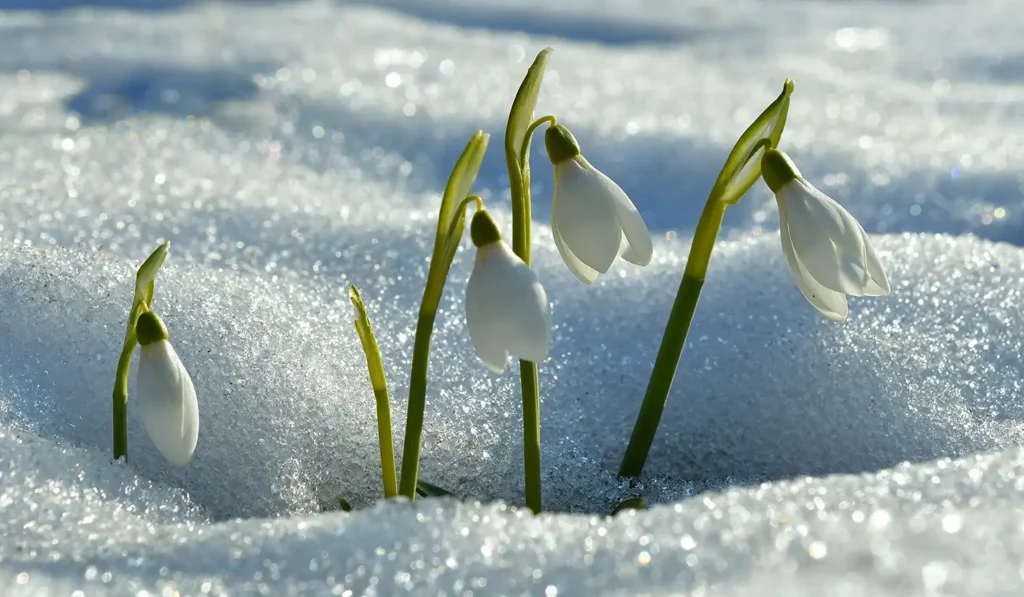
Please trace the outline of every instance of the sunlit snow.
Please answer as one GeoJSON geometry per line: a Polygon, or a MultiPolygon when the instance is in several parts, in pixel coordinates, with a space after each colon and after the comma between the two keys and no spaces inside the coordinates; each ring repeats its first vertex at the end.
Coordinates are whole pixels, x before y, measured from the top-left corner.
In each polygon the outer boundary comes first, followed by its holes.
{"type": "Polygon", "coordinates": [[[169,0],[0,0],[0,522],[0,592],[6,597],[158,595],[424,595],[805,596],[1021,595],[1024,577],[1022,349],[1024,322],[1024,52],[1019,39],[1024,6],[1002,2],[696,1],[415,0],[212,3],[169,0]],[[554,304],[554,343],[541,373],[545,515],[523,511],[521,409],[516,366],[495,377],[474,357],[464,323],[463,298],[473,254],[468,238],[455,259],[433,340],[421,477],[466,499],[382,503],[373,397],[346,290],[358,284],[377,330],[392,391],[396,446],[401,453],[413,336],[443,185],[466,141],[479,128],[493,135],[475,190],[507,232],[511,223],[501,138],[514,93],[535,54],[554,47],[537,109],[571,128],[588,159],[631,195],[656,237],[654,262],[644,269],[619,261],[594,286],[582,286],[557,257],[550,231],[551,168],[539,147],[534,152],[535,267],[554,304]],[[797,83],[782,144],[809,180],[841,202],[867,229],[889,273],[893,293],[885,299],[852,299],[848,322],[827,322],[800,296],[782,257],[774,198],[760,181],[728,214],[660,432],[638,488],[615,478],[683,268],[691,233],[723,160],[741,130],[778,94],[787,76],[797,83]],[[137,265],[164,239],[172,244],[154,301],[200,395],[201,429],[195,460],[185,469],[166,465],[131,409],[129,463],[110,463],[110,395],[137,265]],[[655,506],[607,518],[618,501],[643,493],[655,506]],[[333,511],[339,496],[357,506],[352,514],[333,511]]]}

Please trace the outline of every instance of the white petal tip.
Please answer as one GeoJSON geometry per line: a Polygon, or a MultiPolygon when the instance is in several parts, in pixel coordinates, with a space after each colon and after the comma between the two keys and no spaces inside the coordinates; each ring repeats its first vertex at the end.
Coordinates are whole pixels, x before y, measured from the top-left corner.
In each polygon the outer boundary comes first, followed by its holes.
{"type": "Polygon", "coordinates": [[[178,467],[183,467],[189,465],[193,459],[194,453],[190,453],[186,455],[181,454],[175,455],[162,454],[170,465],[178,467]]]}
{"type": "Polygon", "coordinates": [[[870,280],[864,293],[865,296],[876,297],[884,297],[889,295],[891,291],[890,286],[887,280],[883,280],[881,284],[874,280],[870,280]]]}
{"type": "Polygon", "coordinates": [[[507,360],[507,356],[500,364],[496,362],[485,360],[478,355],[481,361],[489,371],[497,375],[503,374],[506,366],[507,360]]]}
{"type": "Polygon", "coordinates": [[[633,250],[631,246],[622,252],[622,258],[628,262],[641,267],[645,267],[651,263],[654,254],[650,252],[641,253],[633,250]]]}
{"type": "Polygon", "coordinates": [[[837,313],[827,312],[821,312],[821,314],[831,321],[837,323],[843,323],[847,319],[847,315],[842,315],[837,313]]]}
{"type": "Polygon", "coordinates": [[[598,276],[596,271],[589,272],[583,271],[584,272],[578,271],[572,268],[569,268],[576,278],[586,285],[592,285],[596,280],[598,276]]]}

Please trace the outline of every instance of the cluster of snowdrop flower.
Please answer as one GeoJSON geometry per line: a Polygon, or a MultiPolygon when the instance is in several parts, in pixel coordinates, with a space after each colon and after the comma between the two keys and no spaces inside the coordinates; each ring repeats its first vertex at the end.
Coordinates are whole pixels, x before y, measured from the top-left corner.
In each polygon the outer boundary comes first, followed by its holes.
{"type": "MultiPolygon", "coordinates": [[[[443,490],[418,479],[430,345],[434,320],[451,264],[465,228],[466,210],[476,207],[468,228],[477,253],[465,293],[466,326],[477,357],[494,374],[504,373],[510,355],[518,358],[522,390],[526,505],[536,513],[542,509],[540,478],[540,407],[537,365],[547,359],[553,332],[550,299],[530,264],[531,211],[529,150],[533,134],[545,124],[544,147],[555,172],[550,221],[555,245],[567,269],[584,284],[593,284],[618,258],[642,268],[652,262],[654,246],[646,223],[628,195],[584,157],[575,136],[551,114],[535,120],[534,111],[550,49],[540,52],[520,87],[510,113],[504,147],[511,188],[513,227],[511,242],[507,242],[479,197],[470,193],[490,138],[480,130],[472,137],[454,168],[439,207],[437,232],[415,334],[401,477],[395,469],[388,394],[381,357],[367,312],[354,285],[349,291],[357,313],[356,323],[376,398],[384,497],[443,494],[443,490]]],[[[779,146],[794,85],[787,79],[781,94],[755,120],[737,141],[711,191],[694,235],[687,264],[619,472],[624,477],[640,476],[657,429],[706,275],[725,210],[762,177],[778,202],[782,250],[797,287],[815,309],[829,320],[842,321],[848,316],[847,296],[886,296],[891,289],[884,269],[862,226],[845,209],[807,181],[779,146]]],[[[114,457],[127,455],[126,416],[128,367],[135,344],[141,345],[136,399],[145,427],[157,448],[171,464],[184,465],[191,460],[198,438],[199,412],[194,385],[168,340],[168,332],[151,307],[155,277],[168,251],[166,242],[141,267],[114,390],[114,457]]]]}
{"type": "MultiPolygon", "coordinates": [[[[653,255],[653,243],[647,226],[631,200],[617,184],[589,163],[581,154],[577,141],[566,127],[556,124],[547,129],[544,140],[547,154],[554,168],[554,192],[551,203],[551,227],[557,249],[568,269],[583,283],[590,284],[607,271],[618,256],[631,263],[641,266],[649,265],[653,255]]],[[[509,353],[536,364],[546,360],[551,338],[551,312],[547,296],[533,271],[503,240],[495,224],[486,211],[478,211],[471,222],[471,239],[477,250],[474,268],[466,289],[466,323],[477,355],[494,373],[503,373],[509,353]]]]}

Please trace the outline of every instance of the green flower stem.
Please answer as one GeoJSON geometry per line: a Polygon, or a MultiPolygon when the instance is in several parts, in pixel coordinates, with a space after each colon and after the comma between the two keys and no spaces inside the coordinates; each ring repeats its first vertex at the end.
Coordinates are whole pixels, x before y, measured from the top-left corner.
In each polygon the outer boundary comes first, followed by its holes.
{"type": "MultiPolygon", "coordinates": [[[[418,477],[423,423],[424,417],[431,336],[436,315],[436,305],[424,304],[419,313],[415,334],[407,416],[403,453],[399,494],[411,500],[415,499],[418,477]]],[[[482,209],[482,201],[478,196],[472,195],[462,200],[458,205],[452,219],[451,228],[444,239],[450,245],[441,253],[450,262],[462,233],[465,210],[470,204],[474,204],[478,210],[482,209]]]]}
{"type": "Polygon", "coordinates": [[[520,373],[522,393],[523,409],[524,470],[525,478],[525,493],[526,505],[536,514],[542,511],[541,459],[540,408],[538,371],[535,363],[520,359],[520,373]]]}
{"type": "Polygon", "coordinates": [[[140,296],[135,302],[129,315],[123,347],[118,360],[113,391],[112,426],[112,437],[114,460],[124,458],[127,462],[128,442],[128,417],[127,413],[129,377],[131,361],[134,350],[138,343],[136,327],[140,315],[148,310],[146,300],[152,300],[153,292],[153,283],[151,279],[137,291],[140,296]]]}
{"type": "Polygon", "coordinates": [[[420,315],[416,322],[416,338],[412,350],[412,374],[409,383],[409,408],[405,421],[405,444],[402,449],[402,480],[397,493],[412,500],[416,499],[416,482],[420,472],[420,441],[423,436],[423,413],[427,405],[427,366],[430,361],[430,336],[434,329],[435,312],[420,310],[420,315]]]}
{"type": "Polygon", "coordinates": [[[635,477],[641,474],[652,444],[670,391],[707,272],[711,257],[727,206],[738,201],[761,176],[761,156],[779,143],[787,120],[790,99],[795,87],[793,80],[785,79],[781,94],[754,121],[742,134],[731,151],[710,193],[694,234],[684,274],[671,311],[641,407],[619,470],[620,477],[635,477]]]}
{"type": "Polygon", "coordinates": [[[695,232],[683,277],[672,308],[650,378],[646,393],[619,470],[619,477],[635,477],[641,474],[656,433],[673,381],[706,276],[713,249],[719,232],[726,207],[716,196],[716,188],[709,199],[703,211],[695,232]]]}
{"type": "MultiPolygon", "coordinates": [[[[526,505],[536,514],[542,511],[540,412],[539,383],[537,364],[530,361],[520,359],[520,373],[523,410],[523,438],[526,505]]],[[[522,163],[516,155],[506,154],[511,184],[511,194],[513,209],[513,228],[512,243],[513,251],[529,266],[531,258],[531,219],[530,174],[528,161],[529,135],[524,139],[522,163]]],[[[534,121],[527,130],[532,134],[548,117],[534,121]]]]}
{"type": "Polygon", "coordinates": [[[528,163],[530,147],[533,135],[537,128],[545,123],[549,123],[549,127],[557,124],[556,118],[552,115],[547,115],[537,119],[529,125],[526,131],[524,139],[519,154],[519,160],[520,169],[527,172],[530,168],[528,163]]]}
{"type": "MultiPolygon", "coordinates": [[[[519,88],[511,109],[505,137],[505,158],[510,181],[513,222],[512,247],[515,254],[521,258],[528,266],[531,262],[531,219],[529,149],[533,133],[545,122],[554,124],[555,119],[552,115],[533,120],[533,114],[543,75],[551,49],[546,48],[539,53],[519,88]]],[[[539,383],[536,363],[520,359],[520,370],[523,410],[524,464],[526,505],[536,514],[542,510],[539,383]]]]}
{"type": "Polygon", "coordinates": [[[128,440],[128,429],[127,414],[129,371],[133,352],[136,344],[133,337],[130,343],[126,342],[119,357],[115,378],[115,383],[113,391],[113,452],[115,460],[123,457],[127,460],[128,440]]]}
{"type": "Polygon", "coordinates": [[[475,180],[489,141],[489,135],[478,130],[470,140],[454,167],[446,187],[439,210],[437,231],[427,280],[416,326],[402,462],[399,495],[414,501],[416,496],[427,385],[430,345],[433,326],[447,276],[464,227],[464,209],[471,201],[480,205],[480,198],[473,196],[467,196],[475,180]]]}

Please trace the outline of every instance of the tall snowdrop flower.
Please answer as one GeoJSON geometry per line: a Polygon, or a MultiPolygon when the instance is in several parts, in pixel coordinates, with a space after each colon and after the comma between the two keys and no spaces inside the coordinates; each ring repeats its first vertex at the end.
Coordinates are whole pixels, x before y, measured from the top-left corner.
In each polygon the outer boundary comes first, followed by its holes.
{"type": "Polygon", "coordinates": [[[844,321],[848,313],[846,296],[884,296],[889,294],[890,287],[886,274],[865,230],[853,216],[835,201],[806,181],[788,156],[779,150],[769,149],[763,154],[761,167],[763,179],[775,195],[779,209],[782,247],[791,273],[803,295],[823,316],[835,321],[844,321]]]}
{"type": "Polygon", "coordinates": [[[551,223],[555,244],[566,266],[584,283],[592,284],[600,274],[606,273],[617,256],[621,255],[624,260],[640,266],[647,266],[652,259],[653,247],[649,231],[643,219],[629,197],[615,182],[591,165],[581,154],[577,141],[569,130],[557,124],[546,129],[545,145],[549,159],[554,167],[554,191],[551,208],[551,223]]]}
{"type": "Polygon", "coordinates": [[[477,249],[474,267],[466,288],[466,318],[469,334],[477,355],[492,372],[499,374],[503,372],[509,354],[536,363],[546,360],[551,338],[551,310],[546,293],[533,270],[522,261],[503,240],[496,224],[484,209],[474,213],[470,230],[472,240],[477,249]]]}
{"type": "Polygon", "coordinates": [[[148,311],[139,316],[137,327],[137,337],[141,347],[137,381],[137,400],[140,414],[145,427],[154,444],[168,462],[176,466],[183,466],[191,462],[198,439],[199,418],[197,398],[191,378],[168,340],[168,333],[161,319],[153,311],[148,311]]]}

